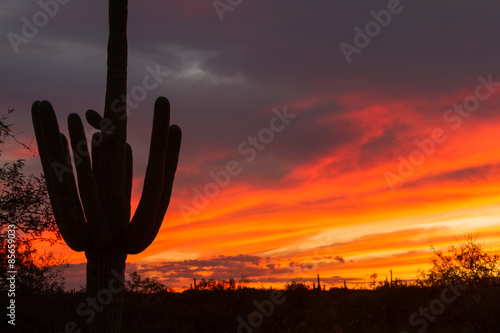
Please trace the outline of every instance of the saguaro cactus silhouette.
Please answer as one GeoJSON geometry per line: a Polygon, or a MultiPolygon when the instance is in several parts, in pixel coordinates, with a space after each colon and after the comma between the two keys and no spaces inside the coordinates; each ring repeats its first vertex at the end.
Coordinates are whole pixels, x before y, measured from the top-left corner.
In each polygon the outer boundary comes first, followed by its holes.
{"type": "Polygon", "coordinates": [[[128,4],[126,0],[109,0],[109,17],[108,66],[104,113],[103,118],[94,110],[87,111],[86,118],[90,125],[99,130],[92,136],[90,156],[81,118],[76,114],[69,114],[68,127],[78,183],[76,183],[70,158],[70,151],[66,137],[60,132],[52,105],[46,101],[36,101],[32,107],[32,118],[41,160],[56,221],[61,234],[70,248],[76,251],[84,251],[87,259],[87,304],[78,308],[76,312],[84,317],[91,332],[120,332],[123,297],[123,288],[125,261],[128,254],[136,254],[147,248],[156,237],[169,203],[178,160],[181,138],[180,128],[175,125],[169,125],[170,103],[165,97],[159,97],[154,106],[153,126],[149,157],[141,200],[131,220],[130,202],[132,182],[132,150],[126,141],[127,133],[126,89],[127,69],[127,41],[126,32],[128,4]]]}

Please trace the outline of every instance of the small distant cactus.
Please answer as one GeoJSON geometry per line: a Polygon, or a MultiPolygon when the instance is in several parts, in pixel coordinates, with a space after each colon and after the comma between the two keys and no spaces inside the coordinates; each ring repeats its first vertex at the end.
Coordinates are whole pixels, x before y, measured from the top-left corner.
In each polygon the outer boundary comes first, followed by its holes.
{"type": "Polygon", "coordinates": [[[125,261],[128,254],[137,254],[146,249],[157,235],[169,203],[180,150],[181,131],[178,126],[169,124],[170,104],[166,97],[159,97],[155,103],[152,135],[149,157],[142,195],[136,211],[132,219],[130,203],[132,187],[132,150],[127,141],[127,111],[122,96],[126,96],[127,60],[127,39],[126,34],[127,12],[127,0],[109,0],[110,31],[108,45],[108,67],[104,117],[92,110],[87,111],[86,116],[88,123],[98,130],[93,136],[90,156],[81,118],[76,114],[69,114],[68,126],[75,164],[77,179],[76,183],[70,156],[68,141],[60,131],[52,105],[46,101],[32,103],[32,118],[41,161],[54,214],[60,233],[70,248],[76,251],[84,251],[87,259],[87,292],[90,299],[98,302],[100,310],[94,311],[95,317],[86,317],[90,332],[119,333],[122,315],[125,261]]]}

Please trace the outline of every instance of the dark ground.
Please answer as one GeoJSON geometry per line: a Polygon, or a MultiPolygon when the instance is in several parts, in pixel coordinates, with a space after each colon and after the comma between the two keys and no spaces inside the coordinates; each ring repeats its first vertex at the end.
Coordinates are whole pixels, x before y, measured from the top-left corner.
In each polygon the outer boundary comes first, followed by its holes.
{"type": "MultiPolygon", "coordinates": [[[[168,293],[148,294],[126,293],[122,333],[153,332],[198,333],[267,332],[302,332],[306,333],[339,332],[397,333],[430,332],[474,332],[487,333],[500,332],[500,286],[479,289],[472,287],[454,291],[448,287],[439,287],[422,289],[417,287],[381,288],[374,291],[334,289],[328,291],[308,290],[304,288],[282,291],[249,289],[213,291],[201,291],[189,290],[182,293],[168,293]]],[[[46,295],[16,294],[16,326],[7,325],[5,314],[0,321],[0,332],[49,332],[56,333],[63,332],[67,322],[75,321],[83,328],[85,318],[78,315],[75,309],[87,297],[82,293],[55,293],[46,295]]],[[[6,308],[6,295],[1,295],[1,307],[6,308]]]]}

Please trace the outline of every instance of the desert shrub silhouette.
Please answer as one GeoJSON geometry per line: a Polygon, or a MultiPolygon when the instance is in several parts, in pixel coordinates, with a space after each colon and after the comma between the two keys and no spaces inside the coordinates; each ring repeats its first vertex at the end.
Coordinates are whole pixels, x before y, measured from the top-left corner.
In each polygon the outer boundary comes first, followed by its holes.
{"type": "Polygon", "coordinates": [[[446,251],[439,250],[432,247],[433,251],[433,255],[430,260],[431,269],[427,270],[420,270],[418,274],[417,284],[424,286],[443,286],[451,282],[457,282],[469,285],[479,285],[484,286],[497,283],[500,276],[500,256],[489,251],[485,248],[484,243],[480,241],[474,236],[470,234],[465,234],[463,238],[459,240],[457,244],[450,245],[446,251]]]}

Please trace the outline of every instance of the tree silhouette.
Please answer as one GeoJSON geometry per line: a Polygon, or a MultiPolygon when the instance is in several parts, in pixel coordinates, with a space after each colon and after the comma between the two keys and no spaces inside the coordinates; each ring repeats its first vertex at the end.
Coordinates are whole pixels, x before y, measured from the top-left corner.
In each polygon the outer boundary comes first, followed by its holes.
{"type": "Polygon", "coordinates": [[[122,318],[125,261],[128,254],[140,253],[147,248],[157,235],[169,203],[178,160],[181,138],[180,128],[175,125],[169,125],[170,105],[166,97],[159,97],[155,103],[151,144],[143,191],[135,215],[131,218],[130,204],[132,180],[132,150],[126,141],[127,133],[126,87],[127,73],[127,38],[126,33],[128,6],[127,0],[109,0],[109,13],[108,68],[104,112],[104,117],[92,110],[87,111],[86,118],[90,125],[99,130],[92,136],[90,158],[81,118],[76,114],[69,114],[68,125],[78,183],[77,187],[70,158],[68,142],[65,136],[60,132],[52,105],[46,101],[32,103],[32,116],[39,152],[56,221],[61,234],[69,247],[76,251],[84,251],[87,259],[87,286],[88,300],[96,302],[99,306],[93,316],[86,318],[90,332],[119,332],[122,318]]]}
{"type": "MultiPolygon", "coordinates": [[[[33,246],[34,242],[46,241],[52,244],[61,241],[53,216],[45,184],[42,178],[34,175],[24,175],[24,160],[19,159],[12,162],[5,162],[0,167],[0,258],[5,258],[0,261],[0,270],[4,272],[11,271],[8,260],[13,257],[16,274],[16,285],[19,293],[30,294],[51,292],[63,289],[64,283],[62,276],[64,270],[67,266],[67,260],[62,257],[56,257],[51,252],[40,254],[33,246]],[[15,236],[10,244],[8,240],[9,230],[15,230],[15,236]],[[45,237],[45,231],[55,235],[55,237],[45,237]]],[[[18,140],[12,131],[12,124],[7,124],[7,117],[15,110],[9,109],[7,115],[0,115],[0,157],[2,152],[2,146],[8,138],[30,151],[34,151],[30,147],[18,140]]],[[[0,279],[0,290],[7,291],[9,282],[6,274],[1,274],[0,279]]]]}
{"type": "MultiPolygon", "coordinates": [[[[43,294],[58,291],[63,291],[64,287],[64,278],[62,277],[64,269],[68,267],[67,259],[63,257],[56,257],[52,252],[46,253],[39,253],[34,247],[31,241],[27,241],[22,243],[18,243],[15,251],[16,289],[18,294],[30,295],[35,294],[43,294]]],[[[2,240],[0,243],[0,256],[2,259],[0,262],[0,271],[6,272],[11,270],[8,264],[9,253],[9,249],[6,241],[2,240]]],[[[6,292],[10,283],[7,279],[7,274],[0,275],[0,291],[6,292]]]]}
{"type": "Polygon", "coordinates": [[[440,286],[452,282],[456,282],[464,284],[471,284],[484,286],[496,282],[500,277],[500,259],[499,255],[488,252],[483,243],[477,240],[477,238],[470,234],[466,234],[463,239],[459,241],[457,245],[450,245],[445,252],[438,250],[433,247],[434,253],[430,261],[432,267],[427,271],[419,271],[418,275],[417,284],[424,286],[440,286]]]}
{"type": "Polygon", "coordinates": [[[153,293],[166,292],[173,292],[173,290],[169,288],[164,284],[157,280],[148,277],[144,278],[136,271],[128,274],[130,278],[126,282],[126,292],[149,294],[153,293]]]}
{"type": "MultiPolygon", "coordinates": [[[[48,195],[43,177],[38,177],[34,175],[25,175],[23,171],[25,161],[19,158],[17,161],[5,162],[0,166],[0,240],[5,241],[7,234],[7,225],[15,225],[16,231],[16,242],[21,243],[31,242],[35,240],[40,241],[47,241],[51,243],[57,242],[60,238],[49,201],[48,195]],[[44,237],[44,232],[54,233],[56,237],[44,237]]],[[[34,152],[34,150],[16,138],[12,131],[12,124],[7,124],[7,117],[15,110],[9,109],[7,115],[0,115],[0,157],[2,152],[2,145],[9,139],[14,141],[31,152],[34,152]]]]}

